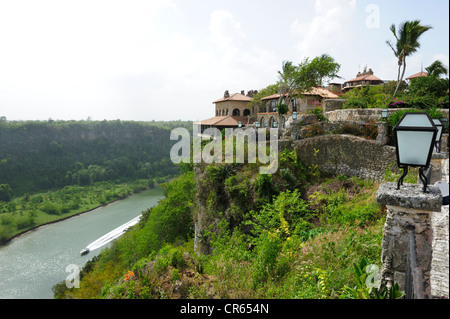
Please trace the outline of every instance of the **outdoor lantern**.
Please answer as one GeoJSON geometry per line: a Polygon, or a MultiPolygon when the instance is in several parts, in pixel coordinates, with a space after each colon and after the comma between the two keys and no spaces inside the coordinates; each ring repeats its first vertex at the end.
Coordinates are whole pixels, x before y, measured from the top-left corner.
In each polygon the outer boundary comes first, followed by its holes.
{"type": "Polygon", "coordinates": [[[276,126],[278,126],[276,121],[273,122],[273,127],[276,128],[278,127],[276,126]]]}
{"type": "Polygon", "coordinates": [[[295,111],[294,111],[292,116],[294,120],[298,118],[298,113],[295,111]]]}
{"type": "Polygon", "coordinates": [[[429,166],[434,144],[438,130],[436,126],[427,113],[405,113],[394,128],[395,143],[398,167],[403,169],[403,174],[399,179],[397,185],[398,190],[403,183],[403,180],[408,172],[408,166],[415,167],[419,167],[419,176],[424,186],[423,191],[426,192],[427,181],[424,172],[429,166]]]}
{"type": "Polygon", "coordinates": [[[242,122],[240,121],[238,121],[238,127],[241,128],[242,126],[242,122]]]}
{"type": "Polygon", "coordinates": [[[381,113],[382,120],[383,118],[384,120],[388,118],[388,109],[383,109],[381,113]]]}
{"type": "Polygon", "coordinates": [[[440,120],[443,126],[443,132],[446,132],[449,126],[449,121],[448,119],[444,117],[445,118],[443,118],[440,120]]]}
{"type": "Polygon", "coordinates": [[[440,152],[440,145],[442,134],[443,129],[443,125],[439,119],[433,119],[433,121],[435,125],[438,129],[438,131],[435,140],[435,146],[438,152],[440,152]]]}
{"type": "Polygon", "coordinates": [[[257,121],[254,123],[256,128],[259,128],[260,124],[259,121],[257,121]]]}

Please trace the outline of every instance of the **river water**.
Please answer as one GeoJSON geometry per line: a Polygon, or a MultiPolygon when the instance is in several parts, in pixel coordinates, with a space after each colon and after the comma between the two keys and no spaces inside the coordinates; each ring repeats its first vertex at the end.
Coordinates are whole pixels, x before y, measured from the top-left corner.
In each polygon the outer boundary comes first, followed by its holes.
{"type": "Polygon", "coordinates": [[[69,277],[74,275],[74,266],[81,270],[87,261],[100,253],[103,248],[108,247],[110,243],[95,250],[84,256],[79,255],[81,250],[97,239],[139,215],[148,208],[156,205],[163,196],[161,188],[155,187],[87,213],[79,215],[57,223],[44,226],[14,239],[4,246],[0,246],[0,299],[46,299],[53,298],[52,288],[54,284],[64,281],[69,277]]]}

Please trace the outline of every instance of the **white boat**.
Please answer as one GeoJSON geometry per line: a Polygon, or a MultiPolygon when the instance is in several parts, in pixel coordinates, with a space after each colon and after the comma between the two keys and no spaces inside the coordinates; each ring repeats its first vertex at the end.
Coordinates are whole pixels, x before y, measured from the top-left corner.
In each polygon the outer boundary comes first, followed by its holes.
{"type": "Polygon", "coordinates": [[[138,223],[141,217],[141,215],[139,215],[126,223],[109,232],[88,245],[87,247],[80,251],[80,255],[85,255],[89,253],[89,252],[99,248],[105,245],[115,239],[119,237],[129,228],[134,225],[138,223]]]}

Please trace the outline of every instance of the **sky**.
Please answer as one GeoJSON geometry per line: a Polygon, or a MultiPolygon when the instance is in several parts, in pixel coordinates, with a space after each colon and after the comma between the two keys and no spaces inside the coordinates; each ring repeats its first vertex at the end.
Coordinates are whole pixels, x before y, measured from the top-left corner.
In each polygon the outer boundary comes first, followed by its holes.
{"type": "Polygon", "coordinates": [[[422,24],[434,27],[420,38],[421,48],[408,59],[405,77],[418,72],[437,59],[449,66],[449,0],[443,0],[175,0],[0,0],[0,115],[10,120],[117,120],[151,121],[184,120],[203,120],[214,116],[214,101],[222,97],[226,89],[231,93],[260,89],[277,82],[277,76],[284,60],[297,64],[307,57],[311,59],[325,53],[333,57],[341,65],[340,78],[331,81],[340,83],[353,78],[366,67],[372,69],[375,75],[383,80],[392,80],[397,78],[397,60],[385,40],[395,41],[389,26],[408,20],[420,20],[422,24]]]}

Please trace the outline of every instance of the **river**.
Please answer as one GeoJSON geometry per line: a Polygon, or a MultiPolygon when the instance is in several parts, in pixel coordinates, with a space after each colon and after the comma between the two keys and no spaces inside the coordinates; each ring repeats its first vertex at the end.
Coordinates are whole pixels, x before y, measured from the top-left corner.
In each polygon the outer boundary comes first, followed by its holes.
{"type": "Polygon", "coordinates": [[[159,199],[163,197],[162,188],[156,187],[121,200],[60,222],[40,227],[35,230],[26,233],[12,240],[8,243],[0,247],[0,299],[48,299],[53,298],[52,288],[54,284],[65,280],[69,276],[74,274],[74,264],[81,270],[87,261],[100,253],[103,248],[108,247],[110,243],[83,256],[79,255],[81,250],[97,239],[139,215],[146,209],[156,205],[159,199]]]}

